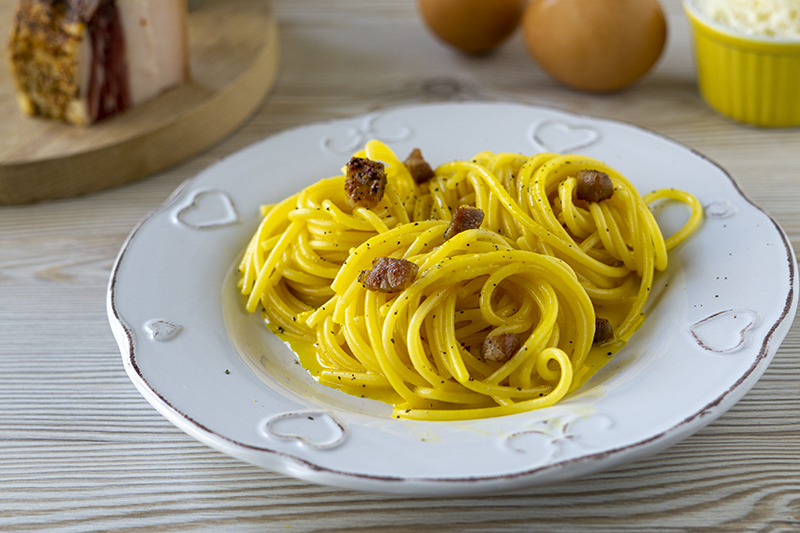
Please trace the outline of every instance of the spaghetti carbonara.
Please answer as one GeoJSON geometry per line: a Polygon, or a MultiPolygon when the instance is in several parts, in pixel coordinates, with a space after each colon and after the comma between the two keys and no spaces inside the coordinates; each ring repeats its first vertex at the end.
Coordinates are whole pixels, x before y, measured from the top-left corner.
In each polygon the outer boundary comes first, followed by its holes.
{"type": "Polygon", "coordinates": [[[480,153],[469,160],[449,162],[432,171],[417,149],[403,162],[385,144],[372,140],[344,167],[342,175],[322,180],[277,204],[263,207],[263,220],[241,259],[239,285],[251,313],[261,309],[266,323],[297,351],[314,354],[301,360],[320,382],[358,396],[380,399],[394,405],[394,417],[436,420],[466,419],[499,416],[552,405],[585,382],[640,327],[655,271],[667,267],[667,251],[687,237],[699,224],[703,210],[693,195],[672,189],[659,190],[642,197],[625,177],[602,162],[580,155],[480,153]],[[686,203],[691,216],[679,231],[665,240],[647,204],[668,199],[686,203]]]}

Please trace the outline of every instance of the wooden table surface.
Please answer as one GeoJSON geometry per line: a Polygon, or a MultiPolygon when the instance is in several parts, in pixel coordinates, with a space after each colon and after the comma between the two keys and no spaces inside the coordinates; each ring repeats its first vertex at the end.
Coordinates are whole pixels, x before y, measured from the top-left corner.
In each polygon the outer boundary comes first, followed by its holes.
{"type": "Polygon", "coordinates": [[[494,54],[479,58],[461,56],[440,44],[421,25],[412,0],[276,0],[274,6],[280,25],[281,71],[277,86],[257,114],[229,137],[206,152],[166,172],[123,187],[73,199],[19,207],[0,207],[0,531],[58,530],[63,531],[333,531],[498,531],[800,531],[800,327],[794,326],[762,379],[734,408],[699,433],[647,460],[556,486],[494,496],[436,499],[362,493],[312,485],[245,464],[200,444],[170,424],[141,397],[127,377],[106,317],[105,294],[111,265],[130,229],[182,182],[215,161],[262,138],[291,127],[411,103],[452,100],[503,100],[542,105],[629,122],[664,134],[708,156],[728,170],[751,199],[778,220],[796,248],[800,242],[800,129],[764,130],[735,124],[709,110],[697,93],[688,27],[677,0],[663,0],[669,23],[669,44],[655,69],[635,87],[612,95],[589,95],[568,90],[552,81],[528,58],[519,33],[494,54]]]}

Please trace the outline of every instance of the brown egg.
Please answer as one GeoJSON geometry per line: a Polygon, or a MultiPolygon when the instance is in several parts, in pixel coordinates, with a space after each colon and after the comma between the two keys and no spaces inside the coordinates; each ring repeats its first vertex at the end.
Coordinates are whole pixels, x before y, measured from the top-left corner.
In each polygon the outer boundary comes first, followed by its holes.
{"type": "Polygon", "coordinates": [[[658,0],[532,0],[525,11],[522,23],[524,40],[529,52],[545,71],[564,84],[580,90],[596,92],[607,92],[621,89],[635,82],[650,70],[660,56],[666,40],[666,21],[658,0]]]}
{"type": "Polygon", "coordinates": [[[423,18],[431,30],[440,38],[451,45],[467,53],[483,53],[495,48],[511,35],[519,24],[523,12],[524,0],[418,0],[418,8],[423,18]]]}

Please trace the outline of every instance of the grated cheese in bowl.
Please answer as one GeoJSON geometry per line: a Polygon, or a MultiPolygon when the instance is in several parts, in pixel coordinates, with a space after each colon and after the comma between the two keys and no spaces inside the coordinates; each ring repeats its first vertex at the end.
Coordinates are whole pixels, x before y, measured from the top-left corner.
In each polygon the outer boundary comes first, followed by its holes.
{"type": "Polygon", "coordinates": [[[800,0],[695,0],[695,4],[700,11],[716,22],[746,35],[794,39],[800,39],[800,0]]]}

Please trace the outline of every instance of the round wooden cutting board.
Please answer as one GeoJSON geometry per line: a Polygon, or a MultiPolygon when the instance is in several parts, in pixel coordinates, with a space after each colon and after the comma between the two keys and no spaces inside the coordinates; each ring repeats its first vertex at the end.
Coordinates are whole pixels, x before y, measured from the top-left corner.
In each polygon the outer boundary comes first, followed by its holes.
{"type": "MultiPolygon", "coordinates": [[[[6,53],[0,61],[0,205],[19,204],[74,196],[114,186],[152,174],[203,150],[227,135],[251,115],[262,102],[276,80],[279,57],[277,24],[269,3],[264,0],[205,0],[189,13],[191,81],[127,112],[88,127],[77,127],[54,121],[26,116],[18,109],[6,53]]],[[[0,0],[0,46],[6,50],[16,0],[0,0]]]]}

